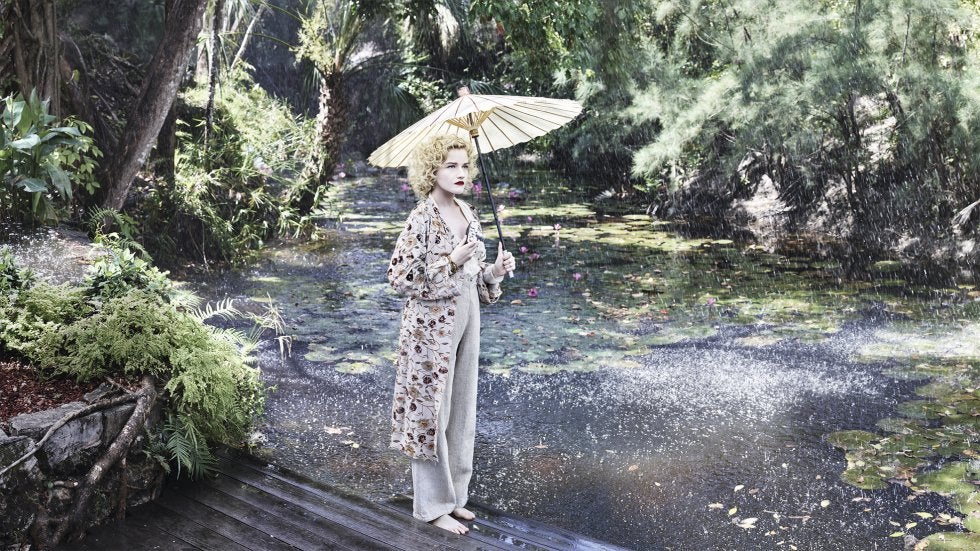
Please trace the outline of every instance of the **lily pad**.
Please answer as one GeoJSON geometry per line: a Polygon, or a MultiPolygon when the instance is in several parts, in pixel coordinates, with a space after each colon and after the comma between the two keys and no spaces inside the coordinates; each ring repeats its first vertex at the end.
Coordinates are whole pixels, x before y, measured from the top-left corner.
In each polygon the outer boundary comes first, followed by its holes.
{"type": "Polygon", "coordinates": [[[867,447],[871,442],[881,438],[876,434],[861,430],[846,430],[844,431],[838,431],[827,435],[827,441],[834,446],[846,450],[858,450],[867,447]]]}
{"type": "Polygon", "coordinates": [[[717,334],[717,330],[709,326],[693,326],[685,327],[669,326],[659,333],[645,338],[644,343],[651,345],[662,345],[673,344],[690,339],[711,337],[717,334]]]}
{"type": "Polygon", "coordinates": [[[940,532],[928,536],[922,539],[915,547],[916,551],[961,551],[974,551],[980,548],[980,534],[964,532],[940,532]]]}
{"type": "Polygon", "coordinates": [[[849,467],[842,472],[840,476],[843,481],[855,487],[864,490],[881,490],[888,487],[888,483],[881,477],[876,466],[867,463],[862,465],[854,465],[849,467]]]}
{"type": "Polygon", "coordinates": [[[945,413],[946,407],[939,403],[929,400],[913,400],[899,404],[898,411],[907,416],[919,419],[937,419],[945,413]]]}
{"type": "Polygon", "coordinates": [[[932,491],[948,496],[967,495],[975,491],[974,486],[969,481],[967,475],[969,464],[965,462],[956,462],[945,466],[939,470],[923,474],[918,477],[918,482],[920,486],[927,488],[932,491]]]}
{"type": "Polygon", "coordinates": [[[906,418],[886,418],[879,420],[876,424],[876,426],[881,429],[889,432],[900,433],[908,433],[922,426],[923,422],[919,420],[906,418]]]}

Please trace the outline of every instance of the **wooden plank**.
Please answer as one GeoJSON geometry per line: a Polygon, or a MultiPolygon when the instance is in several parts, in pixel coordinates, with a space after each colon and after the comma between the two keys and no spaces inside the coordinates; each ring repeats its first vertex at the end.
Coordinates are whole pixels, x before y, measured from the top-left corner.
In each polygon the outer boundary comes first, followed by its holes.
{"type": "Polygon", "coordinates": [[[178,515],[206,526],[251,551],[296,551],[295,547],[276,538],[272,535],[255,529],[248,524],[174,492],[165,492],[155,501],[158,505],[178,515]]]}
{"type": "Polygon", "coordinates": [[[279,537],[299,549],[329,549],[367,551],[388,551],[396,548],[364,535],[341,524],[330,520],[289,501],[278,498],[253,486],[246,484],[222,474],[199,482],[184,491],[187,496],[226,514],[236,516],[238,504],[260,511],[259,521],[248,521],[254,527],[275,534],[291,534],[291,537],[279,537]]]}
{"type": "Polygon", "coordinates": [[[236,497],[220,491],[208,480],[173,488],[185,497],[246,524],[302,551],[355,551],[354,548],[344,545],[329,537],[323,539],[316,534],[310,532],[236,497]]]}
{"type": "Polygon", "coordinates": [[[180,538],[171,535],[161,530],[149,519],[130,517],[121,522],[113,522],[97,527],[81,541],[64,543],[56,548],[57,551],[132,551],[136,550],[157,551],[200,551],[200,548],[180,538]]]}
{"type": "MultiPolygon", "coordinates": [[[[467,536],[482,542],[511,548],[515,547],[532,551],[556,551],[575,548],[567,541],[553,541],[533,531],[521,531],[513,530],[487,519],[481,507],[475,506],[468,506],[477,516],[476,520],[463,522],[472,529],[467,536]]],[[[412,498],[405,496],[399,496],[388,501],[385,505],[393,510],[411,514],[412,508],[412,498]]]]}
{"type": "Polygon", "coordinates": [[[357,526],[346,525],[366,535],[402,549],[439,550],[455,550],[508,549],[512,547],[482,545],[464,536],[456,535],[401,514],[395,514],[377,505],[355,497],[340,496],[338,492],[320,486],[289,474],[282,474],[256,467],[253,462],[236,457],[222,462],[218,468],[223,474],[261,489],[282,499],[296,503],[323,516],[340,513],[349,521],[356,518],[357,526]]]}
{"type": "Polygon", "coordinates": [[[250,551],[249,549],[236,543],[230,539],[220,534],[209,527],[176,514],[154,502],[150,502],[139,507],[140,514],[147,518],[149,522],[162,531],[188,542],[205,551],[250,551]]]}
{"type": "Polygon", "coordinates": [[[478,511],[481,518],[505,532],[517,534],[532,534],[538,538],[542,538],[557,545],[562,549],[574,549],[580,551],[630,551],[628,549],[595,539],[557,526],[529,519],[513,516],[494,508],[480,504],[474,504],[474,509],[478,511]]]}

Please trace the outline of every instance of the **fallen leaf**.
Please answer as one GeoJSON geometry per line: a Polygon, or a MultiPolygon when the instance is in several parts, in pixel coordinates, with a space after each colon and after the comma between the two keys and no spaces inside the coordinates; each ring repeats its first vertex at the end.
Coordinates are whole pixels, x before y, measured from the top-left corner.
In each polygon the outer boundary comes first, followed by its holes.
{"type": "Polygon", "coordinates": [[[915,512],[914,514],[918,516],[923,519],[926,519],[931,518],[934,516],[930,513],[926,512],[915,512]]]}
{"type": "Polygon", "coordinates": [[[712,503],[708,505],[709,510],[710,509],[719,509],[723,508],[723,504],[719,503],[712,503]]]}
{"type": "Polygon", "coordinates": [[[894,538],[898,537],[902,537],[905,535],[904,532],[899,532],[901,531],[897,532],[894,532],[888,536],[894,538]]]}
{"type": "Polygon", "coordinates": [[[829,507],[830,501],[828,500],[823,500],[819,503],[822,508],[826,508],[828,505],[829,507]]]}
{"type": "Polygon", "coordinates": [[[733,516],[737,511],[737,507],[734,507],[728,510],[728,516],[733,516]]]}
{"type": "Polygon", "coordinates": [[[737,492],[744,488],[744,485],[740,484],[734,487],[734,492],[737,492]]]}
{"type": "Polygon", "coordinates": [[[346,430],[348,430],[352,427],[337,427],[329,426],[325,428],[325,432],[332,435],[341,434],[346,430]]]}
{"type": "Polygon", "coordinates": [[[758,519],[753,517],[752,517],[741,520],[736,525],[744,529],[751,529],[755,528],[755,524],[758,519]]]}
{"type": "Polygon", "coordinates": [[[637,464],[633,464],[628,467],[628,471],[631,472],[635,471],[639,469],[639,467],[637,464]]]}

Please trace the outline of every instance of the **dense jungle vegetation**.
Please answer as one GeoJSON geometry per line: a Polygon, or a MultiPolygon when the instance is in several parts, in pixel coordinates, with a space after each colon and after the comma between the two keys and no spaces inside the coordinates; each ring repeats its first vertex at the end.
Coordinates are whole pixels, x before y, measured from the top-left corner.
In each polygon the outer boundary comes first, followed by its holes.
{"type": "Polygon", "coordinates": [[[24,222],[82,221],[114,211],[118,227],[159,261],[240,261],[270,238],[307,233],[325,190],[333,178],[362,171],[366,154],[419,116],[452,98],[456,83],[465,83],[478,92],[577,97],[587,112],[574,124],[532,145],[553,168],[590,175],[596,195],[619,197],[659,218],[673,219],[699,231],[730,231],[746,226],[745,200],[765,196],[778,223],[765,232],[801,232],[838,241],[856,258],[887,255],[946,268],[976,265],[980,191],[980,56],[978,52],[978,4],[975,0],[901,1],[582,1],[288,0],[124,0],[6,0],[0,4],[0,86],[5,94],[0,215],[24,222]]]}

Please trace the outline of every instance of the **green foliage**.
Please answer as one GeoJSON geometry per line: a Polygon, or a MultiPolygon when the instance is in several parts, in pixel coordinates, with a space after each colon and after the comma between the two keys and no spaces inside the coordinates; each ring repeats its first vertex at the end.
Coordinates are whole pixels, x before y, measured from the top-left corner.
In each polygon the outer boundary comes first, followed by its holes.
{"type": "Polygon", "coordinates": [[[663,130],[635,155],[634,173],[669,188],[671,200],[689,207],[678,211],[724,213],[735,198],[747,196],[764,175],[774,181],[782,199],[802,221],[824,203],[842,233],[875,249],[892,245],[902,236],[948,238],[951,214],[975,198],[980,155],[980,66],[968,36],[975,36],[977,20],[956,0],[925,3],[912,1],[798,2],[711,2],[679,1],[660,4],[653,27],[665,30],[646,38],[643,85],[627,113],[635,122],[656,121],[663,130]]]}
{"type": "Polygon", "coordinates": [[[229,320],[245,317],[229,300],[200,308],[176,291],[166,275],[127,249],[110,246],[106,256],[95,264],[84,286],[54,285],[34,280],[16,265],[9,250],[0,250],[0,343],[0,349],[28,358],[44,375],[70,377],[80,381],[119,376],[132,380],[148,374],[163,382],[167,397],[168,422],[163,426],[158,444],[147,449],[148,456],[166,455],[193,476],[203,474],[214,462],[209,448],[216,443],[234,445],[241,443],[264,406],[265,394],[257,369],[250,366],[248,356],[265,329],[283,327],[274,316],[249,315],[257,327],[249,336],[236,329],[218,329],[203,322],[214,317],[229,320]]]}
{"type": "Polygon", "coordinates": [[[31,271],[18,266],[9,247],[0,247],[0,293],[16,292],[33,284],[35,277],[31,271]]]}
{"type": "Polygon", "coordinates": [[[49,325],[39,332],[27,356],[46,373],[53,376],[65,376],[84,381],[120,374],[132,379],[148,373],[165,382],[171,420],[164,429],[166,447],[180,466],[196,476],[208,468],[210,455],[209,446],[215,443],[234,445],[241,442],[264,405],[264,391],[256,370],[248,365],[245,352],[240,345],[246,340],[238,332],[210,327],[162,299],[157,291],[131,289],[127,292],[106,298],[97,311],[69,322],[49,325]]]}
{"type": "Polygon", "coordinates": [[[64,285],[54,286],[42,281],[37,281],[28,287],[24,287],[15,293],[0,294],[0,349],[30,357],[38,352],[39,341],[45,336],[65,324],[81,318],[92,310],[80,289],[64,285]]]}
{"type": "Polygon", "coordinates": [[[26,101],[20,95],[4,98],[3,112],[0,116],[0,207],[0,215],[27,221],[50,221],[58,219],[57,206],[67,206],[78,187],[91,194],[98,186],[94,174],[97,159],[102,153],[84,133],[91,131],[90,126],[82,121],[69,119],[59,123],[56,117],[48,113],[48,101],[41,101],[33,91],[26,101]]]}
{"type": "Polygon", "coordinates": [[[292,114],[286,105],[270,96],[241,71],[224,78],[221,94],[216,97],[213,134],[207,151],[203,146],[202,130],[207,91],[205,87],[189,90],[179,114],[176,180],[173,185],[161,185],[151,189],[144,206],[143,241],[154,257],[169,263],[180,257],[202,260],[241,261],[271,238],[282,235],[298,235],[311,225],[309,219],[300,217],[284,198],[295,184],[292,180],[302,167],[302,156],[296,152],[308,150],[307,139],[312,134],[311,126],[292,114]]]}
{"type": "Polygon", "coordinates": [[[173,296],[173,284],[167,277],[167,272],[162,272],[145,260],[138,257],[127,248],[109,247],[108,253],[94,263],[85,281],[89,294],[104,300],[123,296],[134,290],[143,290],[166,300],[173,296]]]}

